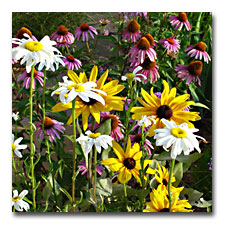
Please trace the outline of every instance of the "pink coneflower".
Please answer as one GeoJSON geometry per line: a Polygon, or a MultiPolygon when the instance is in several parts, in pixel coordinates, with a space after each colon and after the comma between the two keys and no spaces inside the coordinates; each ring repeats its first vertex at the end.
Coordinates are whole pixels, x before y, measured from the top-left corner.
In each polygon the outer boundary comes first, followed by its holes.
{"type": "Polygon", "coordinates": [[[102,33],[102,35],[107,36],[109,35],[109,30],[108,29],[104,29],[102,33]]]}
{"type": "Polygon", "coordinates": [[[124,137],[122,133],[125,131],[123,129],[124,127],[122,123],[119,119],[119,116],[117,115],[111,114],[108,112],[101,112],[100,115],[102,119],[100,124],[96,123],[94,125],[94,130],[98,128],[102,123],[108,119],[111,119],[111,132],[110,136],[116,141],[119,141],[123,139],[124,137]]]}
{"type": "MultiPolygon", "coordinates": [[[[80,168],[81,173],[82,171],[81,175],[83,175],[87,173],[87,175],[88,178],[88,174],[87,171],[88,173],[88,170],[85,163],[85,160],[82,161],[80,161],[78,167],[79,168],[80,168]]],[[[104,169],[105,168],[101,166],[97,166],[96,168],[96,172],[101,176],[104,169]]]]}
{"type": "Polygon", "coordinates": [[[137,41],[136,45],[135,45],[130,49],[130,53],[129,51],[131,65],[135,65],[136,63],[141,64],[144,62],[146,54],[149,57],[150,61],[154,61],[157,57],[156,58],[156,53],[154,49],[152,48],[154,45],[154,38],[149,34],[147,34],[139,40],[137,41]]]}
{"type": "MultiPolygon", "coordinates": [[[[30,85],[31,76],[31,72],[29,73],[27,73],[26,69],[17,79],[17,81],[19,81],[23,79],[24,79],[23,86],[24,87],[27,89],[29,89],[30,85]]],[[[44,77],[44,73],[36,70],[35,68],[34,70],[34,74],[33,85],[33,89],[35,89],[35,80],[36,78],[42,87],[43,85],[43,81],[42,77],[44,77]]]]}
{"type": "Polygon", "coordinates": [[[187,30],[189,31],[191,28],[191,26],[187,18],[187,16],[185,12],[181,12],[178,16],[170,16],[169,19],[171,21],[171,25],[173,26],[176,25],[175,30],[178,29],[180,31],[182,29],[183,25],[185,25],[187,30]]]}
{"type": "MultiPolygon", "coordinates": [[[[45,133],[51,143],[54,141],[56,142],[56,138],[60,139],[60,136],[57,131],[64,133],[65,128],[63,127],[64,123],[58,121],[50,118],[49,117],[45,117],[45,122],[44,127],[45,133]]],[[[42,126],[43,120],[42,120],[36,124],[37,131],[37,135],[38,135],[40,140],[42,141],[44,137],[44,132],[43,134],[42,126]]]]}
{"type": "Polygon", "coordinates": [[[73,70],[75,67],[77,71],[82,65],[80,61],[81,60],[79,60],[74,57],[70,55],[69,56],[62,58],[62,59],[65,64],[66,66],[67,64],[67,69],[69,70],[73,70]]]}
{"type": "MultiPolygon", "coordinates": [[[[142,140],[142,135],[143,134],[139,133],[135,135],[129,135],[131,139],[131,141],[132,147],[134,143],[138,143],[140,146],[140,144],[142,140]]],[[[143,148],[144,146],[144,149],[148,151],[149,154],[151,154],[151,149],[154,149],[150,141],[146,138],[145,137],[143,148]]],[[[141,148],[140,149],[141,151],[141,148]]]]}
{"type": "Polygon", "coordinates": [[[68,43],[64,40],[66,39],[63,39],[62,42],[56,42],[56,46],[58,47],[62,47],[65,48],[65,46],[70,47],[68,43]]]}
{"type": "Polygon", "coordinates": [[[163,45],[166,49],[167,47],[167,51],[170,52],[174,52],[175,54],[180,50],[178,50],[180,47],[180,41],[176,39],[173,37],[168,37],[170,38],[166,38],[159,41],[159,43],[163,45]]]}
{"type": "Polygon", "coordinates": [[[88,32],[93,39],[94,39],[94,34],[96,35],[98,34],[95,28],[91,26],[90,26],[86,23],[82,23],[81,26],[76,29],[75,34],[75,39],[79,40],[81,35],[82,35],[82,40],[83,42],[88,41],[88,32]]]}
{"type": "Polygon", "coordinates": [[[189,46],[186,50],[185,48],[185,52],[190,51],[186,54],[189,56],[190,54],[190,57],[194,57],[195,55],[195,59],[199,59],[198,58],[201,60],[204,56],[204,61],[208,63],[211,59],[207,52],[206,51],[206,45],[205,43],[201,41],[202,42],[200,42],[193,46],[189,46]]]}
{"type": "Polygon", "coordinates": [[[191,81],[192,81],[199,84],[199,86],[201,86],[201,82],[199,77],[201,74],[203,65],[201,61],[193,61],[186,66],[186,65],[179,65],[174,69],[179,72],[178,73],[177,76],[183,80],[186,80],[186,84],[189,85],[190,85],[191,81]]]}
{"type": "Polygon", "coordinates": [[[110,24],[110,21],[106,19],[107,20],[103,19],[100,19],[99,22],[100,22],[102,26],[106,26],[106,25],[110,24]]]}
{"type": "MultiPolygon", "coordinates": [[[[22,39],[27,39],[24,35],[25,33],[28,34],[33,41],[38,41],[35,36],[33,36],[30,30],[24,27],[20,28],[22,29],[19,29],[15,37],[15,38],[22,39]]],[[[13,43],[12,46],[13,48],[18,46],[18,45],[13,43]]]]}
{"type": "Polygon", "coordinates": [[[156,82],[159,77],[160,79],[160,76],[158,72],[159,67],[160,66],[156,65],[156,61],[149,61],[151,60],[147,57],[146,57],[143,63],[139,65],[137,63],[135,66],[132,70],[138,67],[139,66],[141,67],[139,68],[143,68],[139,70],[138,73],[140,73],[146,76],[148,78],[146,79],[142,79],[143,83],[147,83],[150,79],[150,82],[151,84],[156,82]]]}
{"type": "Polygon", "coordinates": [[[75,40],[73,34],[67,31],[69,30],[64,25],[60,25],[57,29],[57,31],[52,34],[51,37],[52,40],[56,41],[58,46],[60,47],[60,45],[64,47],[67,44],[68,47],[68,44],[72,44],[74,41],[75,40]]]}
{"type": "Polygon", "coordinates": [[[123,42],[125,40],[131,40],[131,42],[135,42],[139,39],[141,35],[139,34],[141,33],[140,29],[140,25],[136,20],[132,20],[127,26],[126,30],[123,31],[122,38],[123,42]]]}

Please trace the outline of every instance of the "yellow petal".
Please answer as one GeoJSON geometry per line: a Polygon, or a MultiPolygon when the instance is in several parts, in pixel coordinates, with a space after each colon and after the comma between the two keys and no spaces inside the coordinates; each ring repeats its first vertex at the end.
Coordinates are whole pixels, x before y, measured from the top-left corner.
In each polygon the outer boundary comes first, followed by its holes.
{"type": "Polygon", "coordinates": [[[98,68],[96,65],[94,66],[93,67],[90,74],[89,81],[97,82],[96,81],[96,80],[98,72],[98,68]]]}
{"type": "Polygon", "coordinates": [[[113,164],[109,166],[109,169],[114,172],[116,172],[120,170],[124,165],[123,163],[115,163],[117,164],[113,164]]]}
{"type": "Polygon", "coordinates": [[[88,110],[84,110],[82,113],[82,119],[83,129],[85,132],[88,126],[88,118],[90,114],[90,112],[88,108],[86,109],[88,110]]]}
{"type": "Polygon", "coordinates": [[[53,105],[52,110],[54,112],[58,112],[67,110],[71,108],[72,108],[72,102],[70,102],[66,104],[64,104],[60,102],[61,103],[57,103],[54,107],[53,105]]]}
{"type": "Polygon", "coordinates": [[[169,95],[169,87],[168,83],[164,80],[163,81],[164,89],[161,96],[161,105],[166,105],[167,103],[167,99],[169,95]]]}
{"type": "Polygon", "coordinates": [[[108,158],[102,161],[101,162],[102,165],[108,165],[109,166],[115,164],[120,163],[122,162],[118,159],[116,158],[108,158]]]}
{"type": "Polygon", "coordinates": [[[100,124],[100,112],[96,106],[94,105],[90,105],[89,108],[90,112],[93,116],[98,124],[99,122],[100,124]]]}
{"type": "Polygon", "coordinates": [[[67,74],[71,80],[75,83],[81,83],[80,79],[79,78],[76,73],[72,70],[68,70],[67,74]]]}
{"type": "Polygon", "coordinates": [[[106,70],[102,75],[97,82],[97,87],[98,89],[102,89],[103,86],[106,79],[108,75],[108,70],[106,70]]]}
{"type": "Polygon", "coordinates": [[[123,167],[122,167],[118,176],[118,181],[119,179],[120,183],[125,184],[126,183],[131,179],[132,175],[131,173],[127,168],[123,167]]]}
{"type": "Polygon", "coordinates": [[[85,83],[89,81],[88,80],[86,76],[85,72],[81,72],[79,75],[79,79],[81,80],[81,83],[85,83]]]}
{"type": "Polygon", "coordinates": [[[119,160],[123,162],[124,158],[125,158],[124,155],[124,151],[118,143],[114,141],[112,141],[114,153],[116,154],[119,159],[119,160]]]}

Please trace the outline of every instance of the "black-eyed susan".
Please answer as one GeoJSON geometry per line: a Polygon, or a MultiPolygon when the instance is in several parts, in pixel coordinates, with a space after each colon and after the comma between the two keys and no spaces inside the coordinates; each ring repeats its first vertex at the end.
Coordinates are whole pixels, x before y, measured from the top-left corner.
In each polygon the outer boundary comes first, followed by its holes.
{"type": "Polygon", "coordinates": [[[154,130],[158,128],[162,128],[165,126],[161,121],[163,118],[170,121],[174,121],[176,124],[187,123],[191,128],[195,126],[189,121],[196,121],[201,119],[198,112],[183,111],[185,108],[195,103],[192,101],[185,101],[191,96],[188,94],[184,94],[176,97],[176,88],[169,89],[168,83],[164,80],[163,82],[164,88],[163,92],[161,96],[161,99],[156,96],[153,91],[153,86],[150,91],[151,95],[146,92],[142,87],[141,93],[145,101],[138,97],[138,101],[141,103],[142,107],[133,107],[130,112],[135,113],[132,115],[132,119],[141,120],[144,115],[149,116],[155,116],[156,123],[151,126],[148,131],[148,134],[151,138],[155,134],[154,130]]]}
{"type": "MultiPolygon", "coordinates": [[[[118,111],[123,111],[124,101],[125,97],[114,96],[119,93],[124,89],[124,85],[119,85],[117,80],[113,80],[105,84],[105,82],[108,76],[108,70],[106,70],[98,80],[97,83],[96,81],[98,72],[98,67],[94,66],[91,71],[89,81],[96,82],[97,86],[96,88],[106,93],[106,95],[99,93],[97,94],[104,99],[105,105],[99,102],[94,99],[92,99],[88,102],[83,101],[80,97],[76,98],[75,108],[76,112],[76,119],[81,113],[82,115],[83,130],[86,130],[88,126],[88,118],[90,114],[94,117],[97,123],[100,123],[100,112],[108,112],[113,110],[118,111]]],[[[72,108],[72,103],[63,104],[58,102],[52,109],[53,112],[57,112],[66,110],[72,108]]],[[[70,71],[68,76],[73,76],[79,79],[80,83],[84,83],[88,81],[88,79],[85,72],[80,73],[78,78],[74,71],[70,71]]],[[[69,125],[72,121],[72,114],[67,123],[69,125]]]]}
{"type": "Polygon", "coordinates": [[[109,166],[110,170],[115,172],[119,171],[118,179],[120,183],[124,184],[128,182],[132,177],[132,175],[134,176],[136,180],[140,183],[139,170],[141,169],[140,160],[142,156],[142,151],[140,151],[140,147],[138,143],[135,143],[131,148],[131,141],[129,136],[128,140],[125,153],[123,149],[117,142],[113,141],[113,150],[116,155],[119,158],[109,158],[102,161],[101,164],[109,166]]]}
{"type": "MultiPolygon", "coordinates": [[[[153,189],[153,190],[150,194],[150,202],[146,203],[146,209],[143,210],[143,212],[169,212],[169,201],[167,188],[163,185],[160,185],[156,188],[158,189],[153,189]]],[[[183,189],[183,187],[179,188],[173,190],[171,196],[172,201],[171,208],[171,212],[191,212],[192,210],[191,211],[192,206],[189,204],[187,200],[179,200],[179,197],[180,193],[183,189]]]]}

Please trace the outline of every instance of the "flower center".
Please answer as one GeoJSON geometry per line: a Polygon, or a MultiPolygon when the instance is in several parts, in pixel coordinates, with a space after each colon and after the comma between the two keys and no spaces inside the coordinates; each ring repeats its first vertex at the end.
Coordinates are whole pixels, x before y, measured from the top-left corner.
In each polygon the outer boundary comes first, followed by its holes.
{"type": "MultiPolygon", "coordinates": [[[[37,70],[35,68],[34,71],[34,75],[32,76],[36,77],[38,74],[37,70]]],[[[27,76],[31,77],[31,72],[30,72],[26,74],[28,75],[27,76]]]]}
{"type": "Polygon", "coordinates": [[[178,138],[186,138],[187,136],[187,135],[186,131],[178,127],[176,128],[172,128],[171,130],[171,134],[174,136],[178,138]]]}
{"type": "Polygon", "coordinates": [[[137,46],[138,48],[142,50],[146,50],[150,48],[150,44],[146,37],[142,37],[139,41],[138,39],[137,46]]]}
{"type": "Polygon", "coordinates": [[[143,36],[149,41],[151,47],[154,43],[154,39],[152,35],[151,34],[147,34],[143,36]]]}
{"type": "Polygon", "coordinates": [[[205,43],[201,41],[202,42],[197,43],[194,47],[195,49],[203,52],[206,51],[206,44],[205,43]]]}
{"type": "Polygon", "coordinates": [[[12,201],[15,202],[19,201],[20,199],[20,197],[18,196],[14,197],[12,197],[12,201]]]}
{"type": "Polygon", "coordinates": [[[139,143],[142,141],[142,134],[140,133],[138,134],[136,134],[133,139],[134,142],[139,143]]]}
{"type": "Polygon", "coordinates": [[[164,208],[159,211],[160,212],[169,212],[169,208],[164,208]]]}
{"type": "Polygon", "coordinates": [[[170,107],[166,105],[163,105],[159,107],[156,112],[158,117],[161,119],[163,118],[166,119],[170,119],[172,117],[173,113],[170,107]]]}
{"type": "Polygon", "coordinates": [[[147,57],[146,57],[142,65],[141,63],[141,65],[144,69],[149,70],[154,69],[156,65],[156,62],[154,61],[149,61],[151,60],[147,57]]]}
{"type": "Polygon", "coordinates": [[[165,39],[171,44],[174,44],[174,39],[170,37],[170,38],[165,39]]]}
{"type": "Polygon", "coordinates": [[[135,20],[133,20],[128,24],[127,29],[129,32],[134,33],[138,32],[140,30],[140,26],[138,22],[135,20]]]}
{"type": "Polygon", "coordinates": [[[135,168],[136,163],[134,159],[132,158],[126,158],[123,163],[124,165],[127,169],[131,169],[135,168]]]}
{"type": "Polygon", "coordinates": [[[187,20],[187,16],[185,12],[181,12],[183,13],[180,13],[177,17],[178,20],[182,22],[185,22],[187,20]]]}
{"type": "Polygon", "coordinates": [[[16,145],[14,144],[12,144],[12,150],[13,152],[16,148],[16,145]]]}
{"type": "Polygon", "coordinates": [[[86,23],[82,23],[80,27],[81,30],[84,31],[88,31],[89,29],[89,25],[86,23]]]}
{"type": "Polygon", "coordinates": [[[29,41],[25,43],[24,47],[28,50],[33,51],[31,52],[36,52],[42,50],[44,46],[43,45],[43,44],[37,41],[29,41]]]}
{"type": "Polygon", "coordinates": [[[70,86],[69,84],[67,88],[69,88],[67,89],[71,91],[73,87],[75,91],[78,92],[84,92],[85,90],[83,86],[78,84],[71,84],[70,86]]]}
{"type": "Polygon", "coordinates": [[[189,63],[189,64],[187,68],[187,69],[191,75],[198,76],[201,74],[203,65],[201,61],[196,61],[189,63]]]}
{"type": "MultiPolygon", "coordinates": [[[[53,127],[54,123],[52,119],[48,117],[45,117],[45,121],[44,126],[45,129],[49,129],[53,127]]],[[[43,122],[43,119],[40,121],[42,125],[43,122]]]]}
{"type": "Polygon", "coordinates": [[[96,101],[98,100],[96,100],[92,98],[88,98],[91,100],[88,102],[84,102],[83,100],[84,104],[89,105],[93,105],[98,102],[96,101]]]}
{"type": "Polygon", "coordinates": [[[32,34],[30,30],[24,27],[23,27],[17,32],[16,37],[16,38],[20,39],[25,38],[27,38],[23,36],[24,33],[28,34],[32,39],[32,34]]]}
{"type": "Polygon", "coordinates": [[[130,73],[126,75],[127,79],[129,79],[129,80],[134,78],[136,76],[134,74],[130,73]]]}
{"type": "Polygon", "coordinates": [[[74,57],[70,55],[71,56],[67,56],[67,60],[71,62],[74,62],[75,58],[74,57]]]}
{"type": "Polygon", "coordinates": [[[105,120],[110,119],[111,119],[111,130],[114,131],[117,129],[119,122],[118,118],[114,115],[110,114],[105,116],[104,116],[102,120],[102,124],[105,120]]]}
{"type": "Polygon", "coordinates": [[[163,184],[163,185],[167,186],[168,184],[167,180],[165,179],[164,178],[162,182],[163,184]]]}
{"type": "Polygon", "coordinates": [[[57,31],[56,31],[58,35],[66,35],[68,33],[68,29],[65,27],[67,26],[61,25],[57,28],[57,31]]]}
{"type": "Polygon", "coordinates": [[[101,133],[91,133],[90,132],[89,137],[93,138],[97,138],[97,137],[101,136],[101,133]]]}

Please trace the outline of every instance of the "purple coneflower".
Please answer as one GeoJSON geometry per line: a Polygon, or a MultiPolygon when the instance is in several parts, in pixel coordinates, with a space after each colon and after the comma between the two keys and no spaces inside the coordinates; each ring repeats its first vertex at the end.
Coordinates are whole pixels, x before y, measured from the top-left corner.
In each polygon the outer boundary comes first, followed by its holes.
{"type": "Polygon", "coordinates": [[[75,39],[79,40],[81,35],[82,35],[82,40],[83,42],[88,41],[88,32],[93,39],[94,39],[94,34],[96,35],[98,34],[95,28],[91,26],[90,27],[87,23],[83,23],[80,25],[81,26],[77,28],[75,32],[75,39]]]}
{"type": "Polygon", "coordinates": [[[69,30],[64,25],[60,25],[57,29],[58,30],[51,35],[51,39],[57,42],[57,46],[63,46],[63,48],[66,44],[68,47],[68,44],[72,44],[74,41],[75,40],[73,34],[67,31],[69,30]]]}
{"type": "MultiPolygon", "coordinates": [[[[27,73],[26,69],[17,79],[17,81],[19,81],[23,79],[24,79],[23,86],[24,87],[27,89],[29,89],[30,85],[31,76],[31,72],[27,73]]],[[[33,85],[33,89],[35,89],[35,80],[36,78],[42,87],[43,85],[43,81],[42,77],[44,77],[44,73],[36,70],[35,68],[34,70],[34,74],[33,85]]]]}
{"type": "Polygon", "coordinates": [[[190,54],[190,57],[194,57],[195,55],[195,59],[199,59],[198,58],[201,60],[204,56],[204,61],[208,63],[211,59],[207,52],[206,51],[206,45],[205,43],[201,41],[202,42],[200,42],[193,46],[189,46],[186,50],[185,48],[185,52],[189,52],[187,53],[188,57],[190,54]]]}
{"type": "Polygon", "coordinates": [[[104,29],[102,33],[102,35],[107,36],[109,35],[109,30],[108,29],[104,29]]]}
{"type": "Polygon", "coordinates": [[[127,26],[126,30],[123,31],[122,38],[123,42],[125,40],[131,40],[131,42],[135,42],[139,39],[141,35],[139,34],[141,33],[140,29],[140,25],[136,20],[132,20],[127,26]]]}
{"type": "Polygon", "coordinates": [[[110,21],[106,19],[107,20],[103,19],[100,19],[99,22],[100,22],[102,26],[106,26],[106,25],[110,24],[110,21]]]}
{"type": "Polygon", "coordinates": [[[62,59],[65,64],[66,66],[67,64],[67,69],[69,70],[73,70],[75,67],[77,71],[82,65],[80,61],[81,60],[79,60],[74,57],[70,55],[69,56],[62,58],[62,59]]]}
{"type": "Polygon", "coordinates": [[[192,81],[199,84],[199,86],[201,86],[201,82],[199,76],[201,75],[202,71],[202,69],[203,65],[201,61],[194,61],[186,65],[179,65],[174,69],[179,72],[178,73],[177,76],[183,80],[186,80],[186,84],[189,85],[190,85],[191,81],[192,81]]]}
{"type": "MultiPolygon", "coordinates": [[[[156,82],[159,77],[160,79],[160,76],[158,72],[159,67],[160,66],[156,65],[156,61],[150,61],[150,60],[147,56],[142,64],[140,64],[140,66],[143,68],[137,73],[141,73],[147,77],[147,79],[143,79],[143,83],[147,83],[150,79],[150,82],[151,84],[156,82]]],[[[134,68],[132,70],[138,67],[139,66],[137,63],[134,68]]]]}
{"type": "Polygon", "coordinates": [[[167,47],[167,51],[170,52],[174,52],[175,54],[179,51],[180,45],[180,41],[176,39],[173,37],[168,37],[170,38],[166,38],[159,41],[159,43],[161,43],[166,49],[167,47]]]}
{"type": "Polygon", "coordinates": [[[182,29],[183,25],[185,25],[187,30],[189,31],[191,28],[191,26],[187,18],[187,16],[185,12],[181,12],[178,16],[170,16],[169,19],[171,21],[171,25],[173,26],[176,25],[175,30],[178,29],[180,31],[182,29]]]}
{"type": "MultiPolygon", "coordinates": [[[[85,160],[81,161],[80,160],[78,167],[79,168],[80,168],[81,173],[82,171],[81,175],[85,175],[83,174],[87,173],[87,175],[88,178],[88,174],[87,171],[88,173],[88,170],[85,163],[85,160]]],[[[104,169],[105,168],[101,166],[97,166],[96,168],[96,172],[101,176],[104,169]]]]}
{"type": "Polygon", "coordinates": [[[130,12],[129,14],[132,16],[137,17],[135,16],[139,16],[142,17],[147,18],[147,12],[130,12]]]}
{"type": "Polygon", "coordinates": [[[98,128],[102,123],[108,119],[111,119],[111,132],[110,136],[112,137],[114,141],[119,141],[123,139],[124,137],[122,133],[125,131],[123,129],[124,127],[122,123],[119,119],[119,116],[117,115],[111,114],[108,112],[101,112],[100,115],[102,119],[100,124],[96,123],[94,125],[94,130],[98,128]]]}
{"type": "Polygon", "coordinates": [[[135,45],[130,49],[130,53],[129,51],[131,65],[135,65],[136,63],[141,64],[144,62],[146,54],[149,57],[150,61],[154,61],[157,57],[156,58],[156,53],[154,49],[153,50],[154,42],[154,38],[149,34],[146,35],[137,41],[136,45],[135,45]]]}
{"type": "MultiPolygon", "coordinates": [[[[64,133],[65,128],[63,127],[64,123],[58,121],[50,118],[49,117],[45,117],[44,129],[45,131],[46,136],[48,136],[50,142],[53,143],[54,140],[56,143],[56,138],[60,139],[60,136],[57,131],[64,133]]],[[[40,140],[42,141],[44,137],[44,132],[43,134],[42,126],[43,120],[42,120],[36,124],[37,131],[37,135],[38,135],[40,140]]]]}

